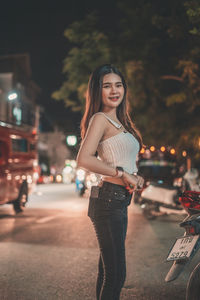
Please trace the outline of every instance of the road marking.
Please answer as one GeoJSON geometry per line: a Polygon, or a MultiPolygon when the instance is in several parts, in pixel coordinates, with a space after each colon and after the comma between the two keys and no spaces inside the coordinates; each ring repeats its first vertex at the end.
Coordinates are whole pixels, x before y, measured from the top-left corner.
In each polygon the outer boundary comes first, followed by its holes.
{"type": "Polygon", "coordinates": [[[36,221],[36,223],[45,223],[50,221],[62,215],[60,214],[58,215],[52,216],[44,217],[36,221]]]}

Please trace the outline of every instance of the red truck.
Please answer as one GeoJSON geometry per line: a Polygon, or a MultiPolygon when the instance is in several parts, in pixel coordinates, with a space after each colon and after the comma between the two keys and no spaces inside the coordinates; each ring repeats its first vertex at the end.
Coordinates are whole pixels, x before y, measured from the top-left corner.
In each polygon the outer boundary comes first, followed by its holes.
{"type": "Polygon", "coordinates": [[[23,211],[28,200],[28,195],[32,189],[38,178],[37,155],[36,145],[37,139],[36,131],[33,129],[21,128],[18,126],[11,125],[0,121],[0,204],[12,204],[16,214],[23,211]]]}

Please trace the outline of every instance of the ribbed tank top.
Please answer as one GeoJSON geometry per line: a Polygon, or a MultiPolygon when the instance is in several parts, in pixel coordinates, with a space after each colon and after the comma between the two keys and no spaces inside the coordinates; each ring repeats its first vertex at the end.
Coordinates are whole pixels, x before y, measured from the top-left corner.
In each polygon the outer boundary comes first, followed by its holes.
{"type": "MultiPolygon", "coordinates": [[[[137,139],[130,133],[126,131],[121,131],[121,132],[99,143],[97,150],[99,158],[104,162],[113,167],[119,166],[123,168],[126,172],[130,174],[134,173],[138,171],[136,163],[137,157],[139,150],[139,143],[137,139]]],[[[108,120],[108,121],[118,129],[122,128],[122,125],[117,123],[109,117],[103,112],[98,112],[92,116],[92,120],[95,115],[99,114],[103,114],[108,120]]]]}

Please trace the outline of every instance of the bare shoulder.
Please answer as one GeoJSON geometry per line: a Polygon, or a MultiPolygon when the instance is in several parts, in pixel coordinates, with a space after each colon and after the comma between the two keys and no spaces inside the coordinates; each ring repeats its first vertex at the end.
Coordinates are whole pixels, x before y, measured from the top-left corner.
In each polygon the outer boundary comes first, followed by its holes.
{"type": "Polygon", "coordinates": [[[107,121],[105,117],[102,113],[96,113],[90,118],[89,125],[87,130],[86,135],[84,140],[86,141],[91,140],[95,142],[96,140],[96,143],[100,141],[105,132],[107,128],[107,121]]]}
{"type": "Polygon", "coordinates": [[[96,113],[91,117],[90,122],[91,126],[95,126],[99,125],[104,127],[105,128],[107,124],[107,120],[104,115],[103,113],[99,112],[97,113],[96,113]]]}
{"type": "Polygon", "coordinates": [[[80,161],[80,159],[81,157],[85,157],[89,155],[93,155],[96,153],[98,145],[102,138],[106,129],[107,123],[106,125],[106,120],[103,114],[96,113],[98,114],[95,114],[91,117],[89,125],[85,136],[80,148],[78,156],[80,161]]]}

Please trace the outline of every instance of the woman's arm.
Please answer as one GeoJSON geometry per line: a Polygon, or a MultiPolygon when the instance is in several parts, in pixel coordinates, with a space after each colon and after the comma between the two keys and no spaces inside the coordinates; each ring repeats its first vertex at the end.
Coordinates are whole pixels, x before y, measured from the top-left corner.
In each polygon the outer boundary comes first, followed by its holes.
{"type": "Polygon", "coordinates": [[[99,174],[104,175],[111,176],[115,176],[116,174],[116,169],[112,167],[109,166],[95,157],[95,154],[97,150],[98,145],[102,138],[107,127],[107,121],[103,115],[99,114],[94,116],[89,126],[85,137],[82,143],[77,156],[77,166],[99,174]]]}
{"type": "MultiPolygon", "coordinates": [[[[104,116],[99,114],[94,116],[89,126],[85,137],[82,143],[79,151],[77,157],[77,163],[78,167],[89,170],[89,171],[103,175],[115,177],[117,174],[116,168],[107,165],[107,164],[96,158],[95,154],[97,150],[98,145],[102,138],[107,127],[107,121],[104,116]]],[[[138,185],[142,187],[143,183],[143,179],[139,176],[132,175],[124,172],[122,178],[122,179],[127,186],[132,185],[135,187],[129,189],[132,191],[135,190],[138,185]]]]}

